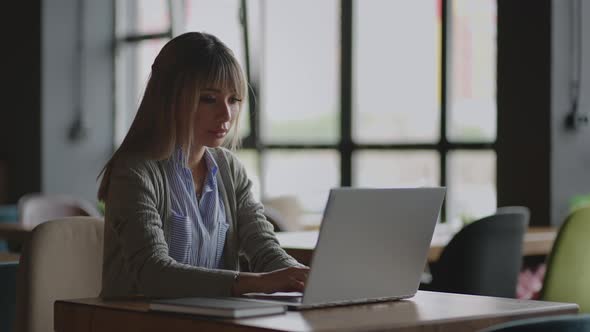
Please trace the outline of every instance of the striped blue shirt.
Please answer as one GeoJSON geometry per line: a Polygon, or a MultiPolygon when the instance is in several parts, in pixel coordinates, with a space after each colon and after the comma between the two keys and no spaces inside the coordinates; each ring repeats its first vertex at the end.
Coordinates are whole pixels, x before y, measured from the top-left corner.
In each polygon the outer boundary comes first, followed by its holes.
{"type": "Polygon", "coordinates": [[[181,149],[177,149],[166,164],[166,175],[170,184],[171,198],[171,207],[169,255],[178,262],[200,267],[213,268],[221,268],[224,245],[229,224],[226,215],[223,201],[220,197],[216,176],[218,170],[218,166],[210,152],[206,150],[204,154],[207,169],[206,178],[203,185],[201,197],[197,198],[191,171],[187,166],[187,160],[181,149]]]}

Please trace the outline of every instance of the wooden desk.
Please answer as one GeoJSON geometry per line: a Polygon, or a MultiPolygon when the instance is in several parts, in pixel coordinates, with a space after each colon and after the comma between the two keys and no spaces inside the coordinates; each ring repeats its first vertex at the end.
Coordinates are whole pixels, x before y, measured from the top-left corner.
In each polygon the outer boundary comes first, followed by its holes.
{"type": "Polygon", "coordinates": [[[19,223],[0,223],[0,239],[11,241],[18,243],[23,243],[30,235],[32,231],[33,227],[23,225],[19,223]]]}
{"type": "MultiPolygon", "coordinates": [[[[303,264],[309,265],[318,237],[318,231],[305,231],[301,232],[283,232],[277,233],[277,237],[282,247],[293,257],[303,264]]],[[[530,227],[524,237],[523,252],[523,256],[545,255],[549,254],[558,231],[554,228],[548,227],[530,227]]],[[[454,234],[447,232],[435,232],[428,255],[428,261],[433,262],[437,260],[443,249],[450,240],[454,234]]]]}
{"type": "Polygon", "coordinates": [[[107,302],[95,299],[56,301],[54,308],[54,329],[59,332],[142,331],[346,331],[372,330],[438,332],[451,331],[455,332],[472,331],[503,322],[522,318],[572,313],[578,313],[578,305],[570,304],[519,300],[477,296],[419,291],[416,296],[408,300],[341,307],[318,309],[298,312],[290,311],[283,315],[279,315],[241,319],[214,319],[191,315],[149,311],[147,301],[123,302],[107,302]]]}
{"type": "Polygon", "coordinates": [[[16,253],[6,252],[0,252],[0,262],[18,262],[20,258],[20,254],[16,253]]]}

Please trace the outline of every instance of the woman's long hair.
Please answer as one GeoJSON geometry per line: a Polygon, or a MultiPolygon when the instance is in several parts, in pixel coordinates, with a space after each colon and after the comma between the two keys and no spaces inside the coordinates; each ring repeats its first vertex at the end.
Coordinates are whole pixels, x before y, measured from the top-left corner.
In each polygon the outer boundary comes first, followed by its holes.
{"type": "MultiPolygon", "coordinates": [[[[241,101],[240,110],[246,97],[246,80],[239,64],[230,49],[217,38],[206,33],[190,32],[181,35],[169,41],[162,49],[154,61],[145,91],[136,115],[130,128],[122,143],[101,171],[102,178],[98,193],[98,200],[105,200],[108,192],[111,171],[114,163],[119,157],[133,155],[150,160],[161,160],[169,158],[177,147],[181,147],[188,157],[193,143],[193,116],[197,110],[201,89],[206,88],[218,88],[235,93],[241,101]]],[[[239,144],[238,125],[240,111],[232,120],[232,130],[226,142],[232,149],[239,144]]]]}

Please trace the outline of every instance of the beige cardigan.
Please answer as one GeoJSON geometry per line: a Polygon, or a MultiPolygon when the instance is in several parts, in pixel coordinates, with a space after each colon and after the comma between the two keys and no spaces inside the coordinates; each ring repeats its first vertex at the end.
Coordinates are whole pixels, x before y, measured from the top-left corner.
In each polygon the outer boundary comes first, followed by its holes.
{"type": "Polygon", "coordinates": [[[115,163],[112,169],[108,193],[106,201],[102,285],[101,297],[108,298],[142,295],[152,297],[229,296],[239,267],[238,254],[244,253],[253,272],[265,272],[299,264],[281,248],[274,234],[272,226],[263,215],[263,207],[251,194],[251,182],[247,177],[244,167],[230,151],[221,148],[209,149],[218,165],[217,179],[226,211],[231,220],[224,249],[223,269],[207,269],[178,263],[168,255],[170,204],[170,193],[162,161],[148,161],[135,158],[126,158],[115,163]]]}

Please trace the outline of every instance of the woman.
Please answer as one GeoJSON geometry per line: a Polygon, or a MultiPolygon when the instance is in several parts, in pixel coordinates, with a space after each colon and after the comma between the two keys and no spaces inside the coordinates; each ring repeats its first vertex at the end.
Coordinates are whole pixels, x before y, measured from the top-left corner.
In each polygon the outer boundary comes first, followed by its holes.
{"type": "Polygon", "coordinates": [[[166,44],[155,59],[147,86],[136,116],[122,144],[103,169],[98,197],[106,203],[102,291],[101,296],[105,298],[140,295],[151,297],[236,296],[250,292],[302,291],[309,269],[299,264],[280,247],[274,235],[272,225],[264,218],[262,205],[252,197],[250,182],[241,163],[226,149],[220,147],[231,131],[230,145],[236,147],[238,118],[246,95],[246,82],[240,67],[231,51],[215,37],[204,33],[190,32],[174,38],[166,44]],[[238,273],[238,255],[244,253],[253,273],[238,273]]]}

